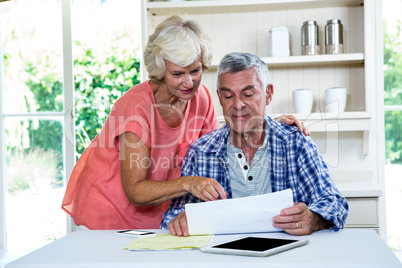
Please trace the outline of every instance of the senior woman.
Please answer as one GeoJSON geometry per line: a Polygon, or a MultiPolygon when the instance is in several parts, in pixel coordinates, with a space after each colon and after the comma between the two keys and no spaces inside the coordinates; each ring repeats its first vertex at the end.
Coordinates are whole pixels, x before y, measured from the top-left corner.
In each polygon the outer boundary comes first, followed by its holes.
{"type": "MultiPolygon", "coordinates": [[[[209,92],[201,83],[202,74],[210,65],[212,56],[209,39],[203,33],[200,27],[194,20],[181,16],[171,16],[156,27],[155,32],[150,36],[144,51],[144,61],[150,79],[129,89],[115,104],[102,129],[79,159],[70,177],[61,208],[72,216],[76,225],[82,225],[90,229],[112,229],[141,228],[154,229],[159,227],[163,214],[167,210],[170,200],[188,193],[206,201],[226,198],[226,193],[222,186],[212,178],[194,177],[180,177],[181,165],[189,147],[195,140],[217,128],[216,113],[209,92]]],[[[297,123],[301,130],[302,126],[298,119],[284,117],[281,121],[288,124],[297,123]]]]}

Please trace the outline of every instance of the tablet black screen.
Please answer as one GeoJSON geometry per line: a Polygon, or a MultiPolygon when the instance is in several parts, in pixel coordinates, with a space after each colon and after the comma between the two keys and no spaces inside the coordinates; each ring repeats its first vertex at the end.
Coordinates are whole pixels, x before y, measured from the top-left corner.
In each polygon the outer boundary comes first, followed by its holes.
{"type": "Polygon", "coordinates": [[[259,251],[263,251],[281,246],[295,242],[297,242],[297,240],[288,240],[271,238],[251,237],[247,237],[238,240],[214,246],[214,248],[220,248],[235,249],[242,250],[259,251]]]}

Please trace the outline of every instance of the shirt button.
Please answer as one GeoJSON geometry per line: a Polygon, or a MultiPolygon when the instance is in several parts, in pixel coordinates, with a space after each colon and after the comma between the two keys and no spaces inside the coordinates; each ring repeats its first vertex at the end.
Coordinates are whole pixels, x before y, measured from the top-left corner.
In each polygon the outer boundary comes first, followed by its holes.
{"type": "Polygon", "coordinates": [[[250,175],[248,178],[249,181],[252,181],[253,179],[252,175],[251,177],[250,175]]]}
{"type": "Polygon", "coordinates": [[[244,167],[244,170],[248,170],[248,166],[246,164],[244,167]]]}
{"type": "Polygon", "coordinates": [[[240,154],[238,154],[238,158],[242,158],[242,155],[240,154]]]}

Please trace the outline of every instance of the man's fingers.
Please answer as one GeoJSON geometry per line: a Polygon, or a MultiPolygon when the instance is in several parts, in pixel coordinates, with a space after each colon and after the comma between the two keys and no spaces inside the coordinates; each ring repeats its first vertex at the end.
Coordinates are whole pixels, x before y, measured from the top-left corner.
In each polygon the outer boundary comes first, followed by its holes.
{"type": "Polygon", "coordinates": [[[180,225],[182,232],[183,236],[187,237],[188,235],[189,237],[188,227],[186,215],[185,214],[181,216],[180,221],[180,225]]]}
{"type": "Polygon", "coordinates": [[[297,217],[294,215],[290,215],[292,216],[277,216],[273,218],[273,222],[278,223],[288,223],[295,222],[301,219],[299,218],[301,217],[297,217]]]}
{"type": "Polygon", "coordinates": [[[312,227],[312,223],[310,218],[309,211],[308,207],[303,203],[295,203],[295,205],[289,208],[282,210],[279,216],[273,217],[273,226],[282,229],[287,233],[294,235],[304,235],[311,234],[312,227]]]}
{"type": "Polygon", "coordinates": [[[188,229],[187,220],[185,212],[183,212],[177,216],[169,223],[168,228],[171,234],[177,236],[188,236],[188,229]]]}
{"type": "Polygon", "coordinates": [[[307,208],[307,206],[303,203],[295,203],[294,206],[287,208],[283,209],[280,213],[281,216],[285,216],[298,214],[302,214],[307,208]]]}
{"type": "Polygon", "coordinates": [[[302,226],[301,222],[274,222],[274,227],[285,229],[298,229],[302,227],[302,226]]]}
{"type": "Polygon", "coordinates": [[[168,224],[168,228],[171,234],[171,235],[176,236],[177,234],[175,229],[173,225],[173,222],[171,222],[168,224]]]}

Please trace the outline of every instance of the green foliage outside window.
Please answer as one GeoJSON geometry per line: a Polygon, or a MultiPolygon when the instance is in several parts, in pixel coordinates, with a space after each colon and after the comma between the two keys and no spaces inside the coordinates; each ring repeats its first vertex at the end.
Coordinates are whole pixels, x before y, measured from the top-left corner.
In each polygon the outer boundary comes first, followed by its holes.
{"type": "Polygon", "coordinates": [[[135,50],[131,51],[124,50],[120,51],[116,48],[112,48],[104,61],[99,61],[97,57],[90,48],[87,48],[79,42],[75,42],[75,48],[82,51],[81,56],[75,59],[74,64],[76,111],[76,125],[78,132],[76,152],[80,155],[84,150],[88,141],[83,144],[81,137],[86,136],[91,140],[99,133],[115,101],[121,96],[130,88],[140,82],[140,72],[139,74],[140,63],[135,50]]]}
{"type": "MultiPolygon", "coordinates": [[[[384,104],[390,106],[395,105],[402,106],[402,48],[400,32],[400,28],[398,26],[396,34],[389,34],[384,29],[384,104]]],[[[394,111],[385,111],[385,142],[386,158],[388,163],[397,164],[402,164],[402,111],[394,111]]]]}
{"type": "MultiPolygon", "coordinates": [[[[81,43],[75,42],[74,51],[78,52],[78,56],[74,61],[75,93],[76,105],[75,109],[76,131],[76,152],[79,157],[88,144],[100,131],[115,101],[131,87],[140,82],[138,51],[134,49],[131,51],[123,50],[113,47],[103,56],[98,55],[81,43]]],[[[35,97],[36,111],[63,111],[63,88],[62,77],[58,77],[49,67],[49,57],[35,63],[26,62],[26,72],[30,75],[26,83],[35,97]]],[[[53,151],[57,160],[58,166],[57,181],[62,181],[63,159],[62,145],[63,135],[62,125],[58,121],[48,120],[39,120],[39,124],[30,123],[28,128],[30,139],[38,147],[45,151],[53,151]]]]}

